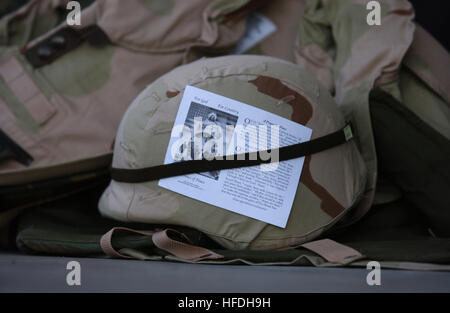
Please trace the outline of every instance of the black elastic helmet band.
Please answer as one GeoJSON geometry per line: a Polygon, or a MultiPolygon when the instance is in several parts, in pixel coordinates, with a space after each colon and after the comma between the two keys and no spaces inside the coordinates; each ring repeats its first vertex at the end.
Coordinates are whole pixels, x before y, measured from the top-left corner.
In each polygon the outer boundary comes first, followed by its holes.
{"type": "MultiPolygon", "coordinates": [[[[208,159],[182,161],[173,163],[143,168],[133,169],[129,169],[111,168],[111,175],[113,180],[118,182],[133,183],[141,183],[166,178],[190,174],[219,170],[233,169],[271,163],[271,160],[264,160],[260,158],[261,151],[242,154],[235,154],[232,160],[220,159],[206,160],[208,159]]],[[[279,162],[302,157],[320,152],[337,146],[347,142],[353,138],[351,125],[347,124],[346,126],[337,131],[319,138],[305,142],[270,150],[263,151],[263,153],[272,153],[278,149],[279,154],[279,162]]]]}

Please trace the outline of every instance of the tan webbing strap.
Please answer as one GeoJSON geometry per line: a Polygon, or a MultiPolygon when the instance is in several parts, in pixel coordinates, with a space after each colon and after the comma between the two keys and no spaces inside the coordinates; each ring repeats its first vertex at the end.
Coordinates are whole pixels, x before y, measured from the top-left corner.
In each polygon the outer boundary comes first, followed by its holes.
{"type": "Polygon", "coordinates": [[[194,261],[198,261],[206,259],[216,259],[223,258],[223,256],[205,248],[200,247],[175,240],[169,237],[169,233],[173,236],[183,237],[189,242],[190,242],[189,238],[184,234],[172,229],[168,229],[156,232],[154,231],[142,231],[121,227],[115,227],[101,237],[100,244],[102,249],[105,254],[114,257],[130,259],[131,257],[120,253],[112,246],[112,238],[115,232],[120,231],[126,231],[146,236],[152,236],[152,241],[156,247],[184,260],[194,261]]]}
{"type": "Polygon", "coordinates": [[[181,236],[185,236],[179,232],[172,229],[167,229],[156,233],[152,237],[155,246],[176,256],[182,259],[193,261],[198,261],[206,259],[218,259],[223,258],[223,256],[205,248],[184,243],[173,239],[169,237],[169,234],[181,236]]]}
{"type": "Polygon", "coordinates": [[[104,235],[101,237],[100,244],[103,251],[106,255],[114,257],[131,259],[131,257],[124,255],[120,253],[113,247],[112,242],[112,238],[115,232],[118,231],[126,231],[146,236],[150,236],[154,234],[156,232],[152,231],[140,231],[128,228],[122,227],[114,227],[104,235]]]}
{"type": "Polygon", "coordinates": [[[350,247],[341,244],[329,239],[325,239],[321,240],[315,241],[300,245],[305,248],[319,255],[329,262],[344,265],[351,263],[357,260],[365,258],[361,253],[350,247]]]}

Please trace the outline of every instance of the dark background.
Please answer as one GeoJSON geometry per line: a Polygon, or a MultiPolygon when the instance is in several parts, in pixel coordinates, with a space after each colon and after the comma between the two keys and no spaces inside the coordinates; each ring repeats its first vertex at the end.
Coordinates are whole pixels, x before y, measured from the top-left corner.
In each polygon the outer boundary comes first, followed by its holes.
{"type": "Polygon", "coordinates": [[[449,51],[450,51],[450,0],[410,0],[415,9],[416,13],[416,21],[428,31],[449,51]]]}

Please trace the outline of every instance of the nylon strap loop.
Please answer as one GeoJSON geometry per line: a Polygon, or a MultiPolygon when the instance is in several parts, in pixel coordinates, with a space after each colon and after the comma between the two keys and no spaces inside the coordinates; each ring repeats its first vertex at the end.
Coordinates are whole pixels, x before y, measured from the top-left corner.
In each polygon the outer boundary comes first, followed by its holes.
{"type": "Polygon", "coordinates": [[[177,231],[171,229],[167,229],[156,233],[151,237],[155,246],[180,258],[186,260],[194,261],[198,261],[206,259],[218,259],[223,258],[223,256],[205,248],[184,243],[173,239],[169,237],[169,233],[183,235],[177,231]]]}
{"type": "Polygon", "coordinates": [[[319,255],[329,262],[338,264],[342,265],[346,265],[360,259],[366,258],[361,253],[352,248],[336,242],[332,240],[328,239],[324,239],[307,243],[301,245],[301,247],[305,248],[319,255]]]}
{"type": "Polygon", "coordinates": [[[113,246],[112,242],[112,238],[115,232],[120,231],[126,231],[146,236],[150,236],[154,234],[156,232],[152,231],[140,231],[128,228],[122,227],[114,227],[100,238],[100,245],[104,253],[109,256],[113,257],[131,259],[131,257],[122,254],[117,251],[113,246]]]}
{"type": "Polygon", "coordinates": [[[131,259],[132,257],[123,254],[119,252],[113,247],[112,240],[113,235],[118,231],[125,231],[147,236],[151,236],[153,242],[156,247],[173,255],[181,259],[192,261],[198,261],[208,259],[218,259],[223,258],[223,256],[205,248],[186,243],[172,239],[169,235],[181,237],[190,242],[189,238],[184,234],[172,229],[166,229],[158,232],[152,231],[143,231],[122,227],[113,228],[101,237],[100,244],[103,251],[108,256],[120,258],[131,259]]]}

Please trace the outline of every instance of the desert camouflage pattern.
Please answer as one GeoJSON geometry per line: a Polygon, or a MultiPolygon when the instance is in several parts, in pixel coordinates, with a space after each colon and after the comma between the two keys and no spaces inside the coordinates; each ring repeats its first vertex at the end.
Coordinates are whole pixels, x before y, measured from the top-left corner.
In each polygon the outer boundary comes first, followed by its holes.
{"type": "MultiPolygon", "coordinates": [[[[412,41],[402,59],[411,31],[412,9],[406,1],[396,1],[382,2],[382,26],[370,26],[373,30],[362,37],[383,47],[382,51],[378,51],[369,45],[358,45],[359,36],[370,28],[365,23],[367,14],[366,5],[368,1],[351,2],[345,1],[322,2],[298,0],[283,0],[259,10],[277,25],[277,31],[246,53],[271,55],[296,63],[312,72],[333,94],[337,94],[335,80],[351,80],[340,70],[338,63],[347,58],[346,62],[355,68],[367,65],[364,71],[369,81],[374,79],[367,76],[382,70],[382,74],[372,84],[374,88],[380,88],[392,95],[422,120],[445,137],[450,139],[450,97],[448,92],[450,84],[449,72],[445,69],[450,67],[450,55],[438,42],[419,25],[415,25],[412,41]],[[354,25],[345,25],[336,20],[332,20],[333,14],[337,14],[354,25]],[[396,18],[406,27],[390,27],[396,18]],[[383,67],[389,60],[397,69],[391,72],[388,66],[383,67]],[[391,47],[396,47],[396,55],[385,55],[391,47]],[[353,27],[358,30],[353,38],[347,38],[353,27]],[[354,43],[359,50],[353,49],[349,55],[350,47],[354,43]],[[332,34],[339,34],[336,39],[330,40],[332,34]],[[397,38],[404,38],[403,40],[393,43],[397,38]],[[369,60],[380,57],[373,62],[369,60]],[[376,38],[374,32],[379,32],[376,38]]],[[[373,203],[378,204],[395,201],[402,196],[402,191],[385,180],[378,180],[373,203]]],[[[368,193],[368,202],[362,204],[349,223],[361,217],[369,206],[371,193],[368,193]]],[[[372,88],[367,87],[355,94],[363,99],[366,104],[367,94],[372,88]]],[[[352,86],[358,85],[364,72],[351,82],[352,86]]],[[[342,108],[346,103],[338,99],[342,108]]],[[[372,147],[373,141],[364,140],[372,147]]],[[[361,126],[364,134],[366,126],[361,126]]],[[[367,111],[364,115],[367,121],[367,111]]]]}
{"type": "MultiPolygon", "coordinates": [[[[65,21],[55,28],[47,16],[55,15],[56,8],[65,5],[66,1],[43,0],[33,1],[13,14],[2,19],[4,33],[8,33],[7,27],[13,25],[8,21],[18,19],[25,22],[23,26],[44,22],[50,24],[41,36],[30,34],[31,27],[15,40],[2,37],[5,45],[0,48],[0,124],[3,131],[33,157],[34,161],[27,167],[14,160],[8,160],[0,163],[0,186],[21,184],[90,171],[109,164],[116,131],[121,118],[131,101],[151,82],[174,67],[206,55],[224,54],[230,51],[245,31],[245,16],[253,7],[250,0],[233,1],[215,0],[178,1],[174,0],[98,0],[81,12],[81,26],[73,26],[74,29],[81,30],[93,25],[99,26],[109,39],[109,43],[86,40],[75,48],[65,52],[47,64],[37,67],[32,66],[25,54],[48,43],[57,32],[68,27],[65,21]],[[44,17],[36,19],[36,12],[44,17]]],[[[59,48],[54,48],[47,57],[52,58],[59,48]]]]}
{"type": "Polygon", "coordinates": [[[199,0],[192,1],[158,0],[131,0],[123,1],[99,0],[88,6],[92,1],[88,0],[80,1],[84,9],[81,14],[81,26],[70,26],[78,31],[97,25],[109,38],[109,42],[90,42],[86,40],[44,66],[34,67],[25,56],[26,52],[47,44],[58,31],[69,28],[65,21],[67,0],[32,0],[18,10],[0,19],[0,129],[35,159],[28,167],[13,159],[1,160],[0,168],[0,237],[7,233],[12,220],[25,209],[64,197],[90,188],[107,177],[107,168],[111,162],[115,135],[122,116],[129,104],[147,85],[166,72],[179,65],[202,56],[228,53],[244,33],[247,15],[255,5],[255,1],[199,0]]]}
{"type": "MultiPolygon", "coordinates": [[[[242,18],[251,8],[252,1],[194,1],[99,0],[83,12],[81,29],[90,25],[99,25],[112,42],[100,47],[85,43],[44,67],[34,69],[20,51],[35,47],[66,26],[59,11],[68,1],[59,0],[32,0],[21,9],[0,19],[0,68],[21,68],[14,73],[29,77],[39,92],[37,97],[41,103],[36,108],[25,99],[17,99],[17,86],[0,75],[0,128],[40,161],[27,168],[13,161],[0,164],[0,202],[4,211],[4,195],[23,195],[20,191],[13,193],[2,187],[57,178],[63,175],[67,181],[85,185],[86,176],[78,174],[88,171],[87,178],[105,177],[100,169],[110,164],[115,133],[121,117],[130,102],[147,85],[172,68],[200,57],[227,53],[244,32],[245,22],[242,18]],[[135,19],[122,18],[131,14],[135,19]]],[[[352,216],[347,219],[351,201],[339,194],[342,190],[329,190],[322,176],[312,171],[310,182],[303,174],[296,201],[302,200],[312,209],[293,210],[296,219],[304,219],[300,226],[295,223],[284,230],[255,221],[245,226],[249,219],[184,197],[177,199],[152,183],[134,186],[112,182],[99,205],[105,215],[123,220],[160,221],[179,221],[184,217],[189,223],[197,225],[192,216],[182,217],[179,212],[186,202],[189,207],[199,206],[213,224],[198,227],[224,246],[234,249],[246,248],[269,249],[282,245],[294,246],[315,237],[339,220],[348,224],[363,216],[372,203],[377,169],[367,105],[368,91],[378,86],[393,95],[423,120],[444,136],[450,138],[449,54],[424,30],[412,22],[413,11],[408,1],[382,1],[382,26],[367,26],[366,20],[368,0],[310,0],[276,0],[259,10],[277,25],[278,31],[246,53],[267,55],[295,62],[318,79],[325,93],[330,92],[345,118],[352,118],[357,130],[358,148],[362,153],[369,175],[358,174],[367,179],[365,195],[352,216]],[[160,216],[144,216],[151,203],[160,216]],[[110,205],[119,199],[125,203],[132,198],[133,206],[110,205]],[[333,196],[316,195],[321,185],[333,196]],[[231,216],[230,224],[222,224],[226,214],[231,216]],[[340,35],[331,41],[330,33],[340,35]],[[333,214],[329,207],[338,208],[333,214]]],[[[158,102],[181,97],[183,85],[167,90],[164,82],[161,93],[147,94],[158,102]]],[[[11,221],[23,207],[0,214],[0,229],[11,221]]],[[[64,194],[67,190],[54,192],[35,189],[37,195],[64,194]]],[[[270,84],[268,80],[255,77],[253,87],[270,84]]],[[[155,132],[167,132],[172,125],[161,123],[155,132]]],[[[294,119],[292,112],[284,108],[282,113],[277,109],[277,114],[294,119]]],[[[307,89],[304,93],[315,94],[317,89],[307,89]]],[[[264,95],[276,99],[279,95],[264,95]]],[[[315,164],[310,160],[304,166],[315,164]]],[[[222,87],[210,87],[219,91],[222,87]]]]}
{"type": "MultiPolygon", "coordinates": [[[[33,1],[2,1],[5,15],[0,19],[0,64],[13,53],[18,53],[19,49],[36,38],[50,31],[64,20],[65,16],[65,8],[67,1],[31,0],[33,1]]],[[[2,233],[1,237],[3,240],[8,232],[9,223],[24,209],[43,202],[44,198],[53,199],[61,196],[69,192],[69,189],[75,190],[81,188],[73,185],[69,188],[60,188],[64,185],[77,181],[77,177],[65,177],[64,182],[60,181],[53,183],[53,188],[47,183],[44,188],[38,188],[28,185],[17,188],[17,186],[5,187],[0,187],[0,229],[2,233]]],[[[2,74],[0,77],[0,104],[1,119],[0,129],[4,129],[4,125],[10,123],[16,123],[20,125],[27,124],[27,113],[23,111],[20,107],[15,107],[17,102],[7,85],[2,74]],[[13,101],[9,103],[8,112],[5,112],[6,101],[13,101]],[[12,120],[6,120],[12,118],[12,120]]],[[[22,93],[21,86],[17,86],[17,92],[22,93]]],[[[0,166],[2,172],[4,169],[1,164],[0,166]]],[[[87,5],[89,1],[82,1],[87,5]]],[[[95,171],[91,178],[96,176],[95,171]]]]}
{"type": "MultiPolygon", "coordinates": [[[[325,23],[334,29],[340,29],[343,38],[351,27],[357,27],[364,32],[371,28],[365,23],[367,14],[366,5],[369,1],[335,1],[326,6],[322,6],[320,11],[313,9],[322,3],[316,1],[298,0],[281,0],[274,3],[270,3],[258,11],[272,21],[277,27],[277,31],[245,53],[271,56],[294,62],[306,68],[334,93],[335,89],[334,66],[338,58],[335,51],[337,47],[331,46],[322,49],[320,40],[321,36],[330,35],[329,31],[320,27],[312,33],[304,34],[306,30],[322,23],[333,10],[341,10],[339,14],[345,14],[346,18],[352,17],[353,23],[362,23],[353,26],[344,26],[329,21],[325,23]],[[314,48],[318,53],[314,55],[314,48]]],[[[448,113],[450,74],[446,69],[450,67],[450,55],[430,34],[419,25],[415,23],[412,41],[400,63],[404,66],[398,67],[389,78],[387,67],[382,74],[385,78],[378,79],[374,87],[380,86],[397,98],[418,116],[449,139],[450,129],[448,113]]],[[[382,7],[382,24],[391,23],[394,18],[400,16],[405,27],[397,28],[395,32],[391,30],[387,30],[391,24],[382,27],[375,27],[380,37],[376,39],[379,45],[384,45],[386,40],[392,42],[392,36],[411,36],[410,22],[413,15],[412,7],[405,1],[381,1],[382,7]]],[[[351,44],[354,42],[338,38],[339,45],[351,44]]],[[[363,51],[353,51],[353,58],[362,57],[363,51]]],[[[404,47],[401,52],[397,55],[403,55],[404,47]]],[[[361,33],[353,39],[358,39],[361,33]]],[[[367,51],[370,47],[364,47],[367,51]]]]}
{"type": "MultiPolygon", "coordinates": [[[[411,110],[448,138],[449,133],[448,92],[448,74],[438,62],[448,63],[448,53],[428,34],[413,22],[414,10],[408,1],[381,1],[382,17],[382,26],[369,26],[366,21],[368,1],[305,1],[284,0],[267,6],[259,11],[277,24],[277,31],[248,52],[248,54],[264,54],[295,62],[318,79],[320,87],[310,86],[302,89],[313,94],[322,88],[333,95],[339,111],[355,124],[357,136],[357,145],[367,170],[367,175],[359,175],[355,180],[365,177],[366,183],[360,185],[365,187],[363,194],[359,194],[358,205],[353,205],[351,212],[341,220],[341,226],[350,224],[361,218],[369,209],[374,201],[377,176],[376,154],[369,112],[369,92],[376,87],[381,88],[400,100],[411,110]]],[[[205,207],[209,206],[182,196],[182,202],[173,200],[169,192],[158,188],[156,182],[137,186],[112,182],[99,204],[104,215],[122,220],[142,221],[150,223],[163,222],[178,224],[179,220],[212,236],[216,241],[229,248],[271,249],[281,246],[293,245],[312,239],[326,229],[342,216],[326,209],[343,202],[331,200],[322,194],[319,198],[321,202],[319,209],[302,223],[295,220],[305,218],[306,207],[313,208],[311,200],[305,200],[301,210],[293,209],[287,229],[283,230],[267,225],[232,231],[240,223],[234,222],[227,229],[224,223],[213,223],[212,227],[201,225],[187,216],[179,217],[180,203],[205,207]],[[165,214],[155,216],[155,211],[162,211],[164,207],[172,207],[165,214]],[[128,197],[123,205],[114,205],[130,194],[134,195],[132,199],[128,197]],[[328,217],[322,220],[320,212],[326,212],[328,217]],[[246,233],[246,238],[239,237],[239,231],[246,233]],[[293,224],[297,232],[290,231],[293,224]],[[281,240],[271,241],[272,236],[281,240]],[[286,240],[285,234],[289,234],[290,240],[286,240]],[[126,214],[122,206],[128,207],[126,214]],[[148,185],[151,191],[142,187],[148,185]],[[152,208],[149,214],[147,206],[152,208]],[[224,230],[228,235],[222,236],[224,230]],[[327,220],[330,216],[336,219],[327,220]]],[[[163,163],[160,154],[151,156],[162,162],[140,163],[135,161],[140,155],[125,143],[123,149],[131,149],[129,157],[116,156],[114,161],[117,167],[144,167],[163,163]]],[[[397,200],[402,195],[397,188],[383,188],[378,194],[377,201],[381,203],[397,200]]],[[[183,88],[182,84],[166,91],[167,100],[179,97],[183,88]]],[[[257,86],[278,84],[265,77],[260,77],[251,82],[257,86]]],[[[172,122],[158,124],[156,135],[162,130],[168,133],[172,122]]],[[[279,94],[272,94],[272,98],[283,99],[284,92],[288,92],[284,86],[278,85],[279,94]]],[[[301,119],[309,115],[293,113],[290,118],[301,123],[309,122],[301,119]]],[[[161,78],[170,86],[175,78],[161,78]]],[[[301,186],[307,180],[308,172],[303,172],[301,186]]],[[[206,90],[222,90],[215,87],[205,86],[206,90]]],[[[305,166],[310,166],[311,158],[306,158],[305,166]]],[[[310,182],[306,190],[315,189],[310,182]]],[[[330,191],[335,200],[340,198],[330,191]]],[[[299,187],[298,193],[306,192],[299,187]]],[[[256,225],[265,223],[251,221],[256,225]]],[[[118,134],[126,131],[122,127],[118,134]]],[[[220,94],[227,96],[227,90],[220,94]]],[[[226,215],[236,215],[227,211],[226,215]]],[[[264,93],[259,87],[257,92],[264,93]]],[[[324,189],[329,191],[329,184],[324,189]]],[[[186,84],[192,81],[187,79],[186,84]]]]}
{"type": "MultiPolygon", "coordinates": [[[[292,63],[269,57],[259,56],[229,56],[201,60],[178,68],[160,78],[144,90],[131,105],[125,114],[117,135],[113,161],[113,168],[143,168],[163,164],[172,129],[185,86],[190,85],[237,100],[292,120],[313,129],[312,139],[320,137],[341,129],[345,124],[345,120],[328,91],[308,73],[292,63]]],[[[317,236],[344,216],[358,201],[365,191],[366,178],[366,167],[353,141],[337,147],[306,157],[300,182],[286,229],[284,229],[183,196],[158,186],[158,181],[139,184],[131,184],[112,181],[100,200],[99,207],[103,215],[119,220],[159,224],[181,225],[194,228],[206,234],[226,248],[235,250],[242,249],[264,250],[296,246],[317,236]]]]}
{"type": "Polygon", "coordinates": [[[381,9],[381,25],[369,26],[366,19],[368,13],[366,0],[312,0],[307,3],[300,25],[295,50],[296,63],[311,72],[332,93],[337,104],[346,117],[351,119],[354,123],[357,136],[357,141],[368,170],[367,190],[357,209],[353,213],[350,221],[356,220],[363,216],[370,207],[374,199],[377,171],[376,152],[374,143],[369,110],[369,93],[375,86],[384,86],[393,95],[399,95],[398,77],[402,60],[413,40],[415,26],[413,22],[414,10],[407,0],[380,1],[381,9]]]}
{"type": "Polygon", "coordinates": [[[245,54],[254,54],[270,56],[282,59],[291,62],[295,62],[294,50],[299,27],[304,9],[306,6],[307,0],[277,0],[270,3],[257,11],[272,21],[276,25],[277,30],[259,43],[256,46],[245,52],[245,54]]]}

